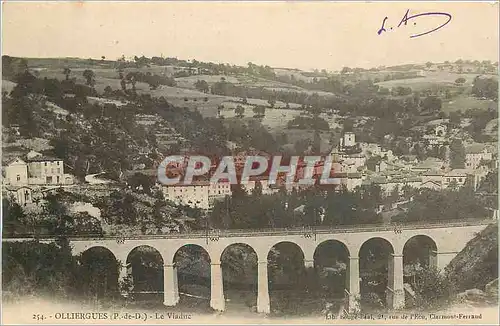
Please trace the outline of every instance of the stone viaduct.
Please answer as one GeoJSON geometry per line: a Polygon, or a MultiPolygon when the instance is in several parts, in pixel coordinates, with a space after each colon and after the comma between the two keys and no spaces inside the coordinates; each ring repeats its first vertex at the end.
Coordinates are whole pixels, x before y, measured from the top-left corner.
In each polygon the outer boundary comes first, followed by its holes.
{"type": "MultiPolygon", "coordinates": [[[[174,263],[174,256],[179,249],[187,245],[197,245],[205,249],[210,258],[211,270],[211,294],[210,305],[213,309],[223,311],[225,306],[221,265],[221,256],[227,247],[234,244],[246,244],[254,250],[258,259],[258,278],[257,311],[263,313],[270,313],[270,303],[268,285],[268,253],[274,245],[285,242],[294,243],[302,250],[305,267],[314,267],[314,254],[317,247],[323,242],[334,240],[343,244],[348,254],[347,270],[345,292],[348,309],[353,312],[359,309],[360,286],[359,267],[359,253],[363,244],[371,239],[380,239],[388,244],[392,251],[388,263],[388,280],[386,292],[387,306],[393,309],[404,308],[403,267],[403,250],[407,241],[417,236],[425,236],[433,242],[435,250],[429,253],[429,265],[442,269],[463,249],[466,243],[493,221],[489,220],[475,221],[459,221],[435,224],[428,222],[424,224],[416,224],[375,226],[357,226],[341,228],[303,229],[241,230],[228,230],[215,233],[194,233],[144,236],[121,238],[116,237],[88,238],[69,238],[73,254],[78,255],[93,247],[103,247],[108,249],[121,264],[120,278],[126,277],[128,272],[126,264],[129,253],[138,246],[149,246],[157,250],[162,256],[164,268],[164,304],[168,306],[177,305],[179,298],[176,267],[174,263]]],[[[29,239],[3,239],[3,241],[21,241],[29,239]]],[[[40,241],[51,241],[49,238],[40,241]]]]}

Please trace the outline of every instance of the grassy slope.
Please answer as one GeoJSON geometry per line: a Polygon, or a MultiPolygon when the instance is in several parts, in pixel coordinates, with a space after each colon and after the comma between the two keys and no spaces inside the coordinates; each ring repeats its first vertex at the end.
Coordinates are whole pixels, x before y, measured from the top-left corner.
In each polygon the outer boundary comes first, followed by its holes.
{"type": "Polygon", "coordinates": [[[426,76],[417,78],[403,79],[384,81],[377,83],[377,85],[390,88],[399,86],[410,87],[415,90],[429,89],[433,85],[454,86],[455,80],[461,77],[466,79],[466,83],[465,81],[464,86],[472,86],[473,79],[479,74],[461,74],[446,72],[425,72],[426,76]]]}

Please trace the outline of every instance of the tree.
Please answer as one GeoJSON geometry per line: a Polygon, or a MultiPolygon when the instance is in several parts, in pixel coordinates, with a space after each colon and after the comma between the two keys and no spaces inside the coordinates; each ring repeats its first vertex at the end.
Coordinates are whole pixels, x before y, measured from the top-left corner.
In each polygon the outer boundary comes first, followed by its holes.
{"type": "Polygon", "coordinates": [[[210,89],[209,84],[204,80],[199,80],[195,82],[194,85],[197,90],[202,92],[204,93],[208,93],[210,89]]]}
{"type": "Polygon", "coordinates": [[[466,79],[462,77],[460,77],[455,80],[455,84],[459,84],[461,85],[465,83],[466,81],[466,79]]]}
{"type": "Polygon", "coordinates": [[[266,110],[265,106],[260,105],[253,107],[253,111],[255,115],[255,117],[260,118],[264,117],[265,115],[265,110],[266,110]]]}
{"type": "Polygon", "coordinates": [[[449,121],[450,127],[455,128],[461,125],[461,115],[460,111],[453,111],[449,113],[449,121]]]}
{"type": "Polygon", "coordinates": [[[454,293],[454,288],[452,284],[445,275],[441,273],[435,268],[419,268],[416,272],[412,286],[417,296],[417,304],[422,307],[433,307],[433,308],[441,306],[445,304],[450,300],[451,300],[454,293]]]}
{"type": "Polygon", "coordinates": [[[343,67],[341,71],[341,74],[346,74],[352,72],[352,69],[348,67],[343,67]]]}
{"type": "Polygon", "coordinates": [[[237,105],[237,107],[235,109],[235,113],[237,117],[242,118],[244,115],[245,108],[243,106],[239,105],[237,105]]]}
{"type": "Polygon", "coordinates": [[[4,197],[2,200],[2,207],[3,225],[4,229],[3,230],[4,234],[14,234],[18,232],[23,233],[25,227],[26,227],[25,223],[26,217],[21,206],[14,202],[4,197]]]}
{"type": "Polygon", "coordinates": [[[130,81],[130,82],[132,85],[132,91],[135,95],[136,91],[136,82],[137,82],[134,76],[133,75],[130,81]]]}
{"type": "Polygon", "coordinates": [[[104,88],[104,91],[103,95],[106,96],[111,96],[113,92],[113,90],[109,85],[104,88]]]}
{"type": "Polygon", "coordinates": [[[489,172],[485,178],[482,182],[479,188],[479,191],[483,191],[489,193],[497,193],[498,191],[498,171],[492,171],[494,172],[489,172]]]}
{"type": "Polygon", "coordinates": [[[442,102],[440,98],[436,96],[428,96],[423,100],[422,105],[422,106],[426,111],[433,112],[438,111],[440,110],[442,106],[442,102]]]}
{"type": "Polygon", "coordinates": [[[121,87],[124,92],[126,92],[127,88],[126,90],[126,82],[124,78],[122,76],[120,83],[121,87]]]}
{"type": "Polygon", "coordinates": [[[481,78],[478,75],[473,82],[472,93],[477,97],[482,97],[497,101],[498,97],[498,81],[494,78],[481,78]]]}
{"type": "Polygon", "coordinates": [[[465,149],[461,140],[459,139],[453,139],[450,145],[450,167],[453,169],[461,169],[465,167],[465,149]]]}
{"type": "Polygon", "coordinates": [[[69,76],[71,72],[71,71],[72,70],[67,67],[66,66],[63,70],[63,74],[65,75],[66,80],[69,80],[69,76]]]}
{"type": "Polygon", "coordinates": [[[354,126],[354,121],[351,119],[345,119],[343,123],[343,132],[353,132],[354,126]]]}
{"type": "Polygon", "coordinates": [[[86,80],[86,85],[93,87],[95,84],[95,75],[93,71],[88,69],[87,69],[83,71],[83,76],[86,80]]]}
{"type": "Polygon", "coordinates": [[[433,63],[432,62],[428,62],[425,64],[427,68],[428,68],[432,67],[433,63]]]}
{"type": "Polygon", "coordinates": [[[130,187],[131,185],[132,189],[135,189],[141,187],[143,192],[147,194],[151,194],[151,188],[153,187],[154,183],[150,177],[142,173],[135,173],[135,174],[128,178],[127,182],[130,187]]]}
{"type": "Polygon", "coordinates": [[[408,211],[402,219],[406,221],[420,221],[443,220],[454,220],[474,218],[475,219],[483,219],[489,215],[484,204],[479,198],[474,195],[474,190],[470,187],[462,187],[455,191],[448,189],[442,191],[438,191],[427,189],[422,189],[414,196],[414,200],[409,204],[408,211]]]}
{"type": "Polygon", "coordinates": [[[275,103],[276,105],[276,100],[272,98],[268,100],[268,104],[269,104],[271,108],[274,108],[275,103]]]}

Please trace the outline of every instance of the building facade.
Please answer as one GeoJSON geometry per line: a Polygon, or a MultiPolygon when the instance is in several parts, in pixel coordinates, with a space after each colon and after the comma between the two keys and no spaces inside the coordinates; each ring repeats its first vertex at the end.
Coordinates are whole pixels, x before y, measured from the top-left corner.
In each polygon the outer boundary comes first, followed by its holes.
{"type": "Polygon", "coordinates": [[[232,191],[229,182],[210,183],[209,181],[198,181],[188,185],[178,184],[180,185],[167,185],[162,187],[163,193],[166,199],[171,201],[178,205],[184,205],[207,210],[213,207],[214,203],[218,200],[222,200],[227,196],[231,196],[232,191]]]}
{"type": "Polygon", "coordinates": [[[7,185],[17,186],[26,185],[68,185],[73,183],[73,177],[69,174],[64,174],[64,162],[60,159],[37,155],[24,160],[20,158],[16,158],[13,162],[6,166],[5,171],[5,178],[4,183],[7,185]]]}

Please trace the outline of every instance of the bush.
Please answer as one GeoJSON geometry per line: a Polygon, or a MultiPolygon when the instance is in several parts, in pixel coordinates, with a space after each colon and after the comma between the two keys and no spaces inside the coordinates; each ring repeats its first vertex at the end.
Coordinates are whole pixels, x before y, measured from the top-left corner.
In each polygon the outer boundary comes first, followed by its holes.
{"type": "Polygon", "coordinates": [[[456,292],[452,283],[445,275],[441,273],[435,268],[425,268],[417,270],[412,286],[416,294],[417,306],[424,308],[434,307],[435,308],[445,305],[451,300],[455,292],[456,292]]]}
{"type": "Polygon", "coordinates": [[[367,292],[369,293],[364,293],[361,295],[360,302],[361,306],[366,308],[369,309],[379,309],[384,307],[384,300],[382,300],[378,294],[374,292],[367,292]]]}
{"type": "Polygon", "coordinates": [[[76,259],[71,255],[70,248],[66,244],[59,245],[54,243],[48,244],[44,244],[33,241],[28,242],[19,242],[4,244],[2,251],[2,284],[4,289],[11,292],[15,296],[42,294],[46,293],[53,295],[67,296],[75,290],[78,282],[76,274],[77,270],[76,259]]]}

